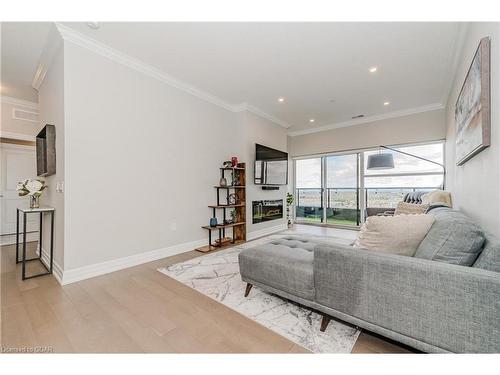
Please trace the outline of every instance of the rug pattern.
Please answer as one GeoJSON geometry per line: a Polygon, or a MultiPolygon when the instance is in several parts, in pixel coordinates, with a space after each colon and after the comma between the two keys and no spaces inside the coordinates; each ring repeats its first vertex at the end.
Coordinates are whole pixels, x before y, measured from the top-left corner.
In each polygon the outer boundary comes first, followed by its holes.
{"type": "MultiPolygon", "coordinates": [[[[350,353],[361,331],[333,319],[325,332],[320,332],[321,317],[318,313],[275,295],[266,292],[254,286],[247,298],[243,297],[246,284],[242,281],[239,273],[238,256],[239,252],[259,244],[265,243],[285,235],[285,234],[270,236],[238,246],[192,259],[187,261],[159,269],[164,274],[175,279],[209,297],[244,315],[301,346],[315,353],[350,353]]],[[[345,239],[333,239],[329,236],[328,240],[345,243],[345,239]]]]}

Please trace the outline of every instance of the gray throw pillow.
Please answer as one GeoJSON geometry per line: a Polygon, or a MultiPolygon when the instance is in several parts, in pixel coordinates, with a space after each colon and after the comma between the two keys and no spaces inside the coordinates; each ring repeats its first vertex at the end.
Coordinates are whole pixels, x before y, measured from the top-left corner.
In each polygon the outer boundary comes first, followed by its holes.
{"type": "Polygon", "coordinates": [[[436,220],[427,235],[419,246],[415,254],[416,258],[426,259],[444,262],[452,264],[467,266],[473,265],[483,248],[485,237],[481,228],[468,217],[458,211],[454,211],[448,208],[437,208],[429,212],[430,215],[434,215],[436,220]]]}
{"type": "Polygon", "coordinates": [[[492,236],[491,234],[485,233],[486,240],[484,245],[483,250],[477,259],[473,266],[473,267],[487,270],[496,272],[500,272],[500,240],[492,236]]]}

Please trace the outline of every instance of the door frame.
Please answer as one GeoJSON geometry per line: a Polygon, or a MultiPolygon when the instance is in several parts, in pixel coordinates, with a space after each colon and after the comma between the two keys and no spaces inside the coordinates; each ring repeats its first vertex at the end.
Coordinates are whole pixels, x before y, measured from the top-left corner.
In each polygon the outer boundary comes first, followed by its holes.
{"type": "MultiPolygon", "coordinates": [[[[34,142],[31,144],[26,144],[26,141],[21,141],[17,142],[13,139],[4,140],[6,139],[0,139],[0,152],[6,149],[14,150],[20,150],[31,151],[36,152],[36,147],[34,142]]],[[[2,233],[2,228],[0,228],[0,244],[3,245],[14,243],[15,235],[15,231],[12,233],[2,233]]],[[[36,240],[36,234],[34,238],[32,235],[38,233],[38,229],[27,230],[28,237],[27,240],[36,240]]],[[[2,164],[6,161],[2,159],[2,163],[1,168],[4,169],[4,164],[2,164]]],[[[34,218],[31,222],[36,224],[38,221],[34,218]]],[[[0,216],[2,216],[3,221],[3,212],[0,212],[0,216]]],[[[36,154],[34,160],[36,164],[36,154]]],[[[36,174],[36,166],[35,168],[35,176],[36,174]]],[[[5,193],[2,189],[2,194],[5,193]]],[[[0,199],[5,199],[2,196],[0,199]]],[[[6,204],[2,202],[0,204],[6,204]]]]}

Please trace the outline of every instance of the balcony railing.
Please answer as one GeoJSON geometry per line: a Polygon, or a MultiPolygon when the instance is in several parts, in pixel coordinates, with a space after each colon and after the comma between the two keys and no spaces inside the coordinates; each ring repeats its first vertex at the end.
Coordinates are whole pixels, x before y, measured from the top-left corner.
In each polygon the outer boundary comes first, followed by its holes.
{"type": "MultiPolygon", "coordinates": [[[[297,219],[304,221],[319,222],[323,222],[323,209],[326,209],[326,221],[328,224],[351,225],[359,225],[361,220],[360,215],[359,196],[360,192],[360,188],[326,188],[324,197],[321,188],[297,188],[295,202],[297,219]]],[[[402,200],[405,194],[409,192],[434,190],[436,187],[383,187],[379,188],[364,188],[366,207],[375,207],[392,208],[396,207],[397,203],[402,200]]]]}

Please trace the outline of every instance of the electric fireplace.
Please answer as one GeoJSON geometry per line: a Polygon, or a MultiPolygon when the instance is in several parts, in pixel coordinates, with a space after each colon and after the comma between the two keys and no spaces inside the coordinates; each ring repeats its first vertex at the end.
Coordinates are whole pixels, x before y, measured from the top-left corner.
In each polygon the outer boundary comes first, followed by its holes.
{"type": "Polygon", "coordinates": [[[269,200],[253,201],[252,203],[253,223],[259,223],[283,218],[283,199],[279,200],[269,200]]]}

